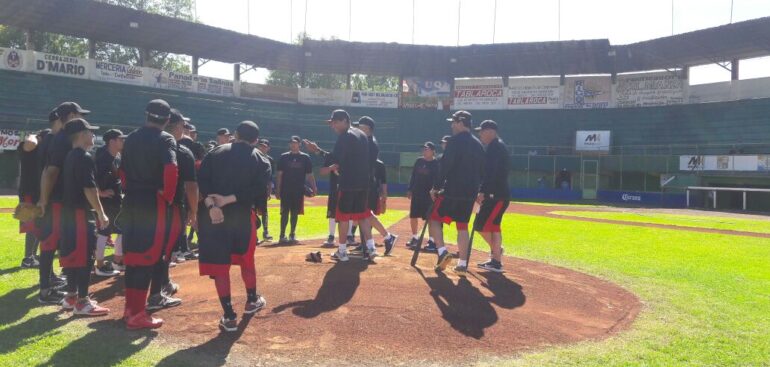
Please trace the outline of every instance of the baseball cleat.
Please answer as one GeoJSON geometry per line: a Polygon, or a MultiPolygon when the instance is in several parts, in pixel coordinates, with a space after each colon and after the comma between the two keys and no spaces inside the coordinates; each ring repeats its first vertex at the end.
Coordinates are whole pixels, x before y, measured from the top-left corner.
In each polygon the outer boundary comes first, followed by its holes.
{"type": "Polygon", "coordinates": [[[120,272],[114,268],[110,262],[106,262],[103,266],[100,267],[96,267],[94,272],[97,276],[104,277],[111,277],[116,276],[120,274],[120,272]]]}
{"type": "Polygon", "coordinates": [[[487,261],[482,263],[478,263],[477,266],[482,269],[494,272],[502,273],[503,271],[501,263],[493,259],[491,259],[487,261]]]}
{"type": "Polygon", "coordinates": [[[436,271],[444,271],[452,259],[452,255],[448,251],[444,251],[443,253],[438,255],[438,259],[435,268],[436,271]]]}
{"type": "Polygon", "coordinates": [[[55,305],[60,305],[64,298],[64,294],[59,291],[52,288],[45,290],[41,290],[38,297],[38,302],[42,304],[55,305]]]}
{"type": "Polygon", "coordinates": [[[331,259],[341,262],[345,262],[349,261],[349,257],[348,256],[347,251],[341,252],[338,250],[331,254],[331,259]]]}
{"type": "Polygon", "coordinates": [[[219,326],[223,331],[228,332],[233,332],[237,331],[238,326],[237,323],[237,316],[230,318],[224,316],[220,319],[219,326]]]}
{"type": "Polygon", "coordinates": [[[265,307],[267,303],[266,302],[265,298],[260,295],[258,295],[256,301],[248,301],[245,306],[244,313],[245,314],[253,314],[259,311],[265,307]]]}
{"type": "Polygon", "coordinates": [[[111,311],[109,309],[98,305],[96,302],[87,297],[84,301],[78,301],[74,308],[73,315],[90,316],[102,316],[107,314],[111,311]]]}
{"type": "Polygon", "coordinates": [[[329,235],[326,241],[327,242],[324,242],[323,246],[328,247],[334,246],[335,244],[335,236],[333,235],[329,235]]]}
{"type": "Polygon", "coordinates": [[[74,310],[77,303],[77,296],[75,295],[68,295],[63,298],[61,304],[63,312],[64,311],[69,311],[74,310]]]}
{"type": "Polygon", "coordinates": [[[390,238],[385,240],[384,242],[385,250],[384,255],[387,256],[390,254],[395,246],[399,236],[391,234],[390,238]]]}
{"type": "Polygon", "coordinates": [[[453,268],[454,273],[461,277],[466,277],[467,275],[467,266],[462,266],[458,265],[453,268]]]}
{"type": "Polygon", "coordinates": [[[160,309],[173,307],[181,305],[182,299],[170,297],[162,294],[156,294],[149,297],[146,309],[151,311],[160,309]]]}
{"type": "Polygon", "coordinates": [[[144,311],[141,312],[127,318],[126,322],[126,326],[128,330],[147,329],[153,329],[161,327],[163,323],[162,319],[152,317],[144,311]]]}

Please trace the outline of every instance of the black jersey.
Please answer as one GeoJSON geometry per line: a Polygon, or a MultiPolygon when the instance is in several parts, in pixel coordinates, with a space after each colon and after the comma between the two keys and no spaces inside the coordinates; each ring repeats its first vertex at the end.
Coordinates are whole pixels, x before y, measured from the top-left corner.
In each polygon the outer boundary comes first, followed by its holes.
{"type": "Polygon", "coordinates": [[[178,168],[178,177],[176,190],[173,202],[174,204],[181,205],[186,203],[185,186],[184,188],[185,182],[197,182],[196,173],[195,160],[192,152],[184,145],[181,144],[177,146],[176,153],[178,168]]]}
{"type": "Polygon", "coordinates": [[[58,168],[60,172],[54,185],[50,197],[50,201],[59,202],[62,200],[63,193],[62,189],[63,183],[63,175],[61,171],[64,165],[64,161],[67,155],[72,149],[72,144],[63,129],[54,135],[47,150],[46,165],[58,168]]]}
{"type": "Polygon", "coordinates": [[[290,152],[286,152],[280,156],[278,163],[278,171],[282,172],[280,189],[281,195],[300,195],[304,194],[305,181],[306,175],[312,173],[312,163],[308,154],[301,152],[294,154],[290,152]]]}
{"type": "Polygon", "coordinates": [[[371,162],[369,157],[370,151],[368,138],[361,130],[354,128],[350,128],[338,137],[331,155],[334,163],[339,164],[339,173],[338,186],[340,191],[355,190],[368,190],[371,180],[371,162]]]}
{"type": "Polygon", "coordinates": [[[80,148],[75,148],[70,151],[65,158],[63,166],[63,170],[60,175],[62,178],[62,203],[65,208],[74,209],[92,209],[85,195],[84,188],[97,188],[96,177],[96,165],[90,153],[80,148]]]}
{"type": "Polygon", "coordinates": [[[20,166],[19,197],[23,198],[28,195],[35,203],[39,199],[41,171],[40,152],[41,146],[40,144],[47,134],[49,130],[45,130],[37,135],[38,143],[35,148],[30,151],[23,150],[23,141],[18,148],[18,153],[20,166]]]}
{"type": "Polygon", "coordinates": [[[164,187],[167,174],[167,166],[172,165],[176,168],[176,144],[172,135],[157,128],[145,126],[140,128],[129,134],[125,141],[121,159],[121,169],[124,173],[125,181],[125,189],[127,194],[134,191],[141,192],[164,190],[164,195],[170,203],[175,190],[177,180],[173,180],[173,185],[169,188],[171,194],[166,193],[164,187]]]}
{"type": "Polygon", "coordinates": [[[112,204],[119,206],[122,200],[121,196],[122,192],[121,181],[118,171],[120,164],[120,156],[113,156],[109,151],[105,145],[96,150],[95,154],[96,174],[96,180],[98,188],[103,191],[108,190],[112,190],[114,194],[112,198],[102,197],[101,202],[106,205],[112,204]]]}
{"type": "Polygon", "coordinates": [[[220,145],[212,149],[203,159],[198,175],[198,180],[201,196],[205,198],[211,194],[219,194],[225,196],[236,195],[236,203],[222,208],[227,212],[229,207],[238,208],[251,208],[258,199],[259,192],[255,188],[266,187],[270,174],[269,164],[258,154],[254,148],[245,143],[238,142],[220,145]]]}
{"type": "Polygon", "coordinates": [[[501,140],[495,139],[486,147],[484,176],[480,192],[488,196],[492,196],[496,199],[502,199],[507,200],[510,196],[510,189],[508,183],[508,175],[510,168],[510,159],[507,149],[501,140]]]}
{"type": "Polygon", "coordinates": [[[478,194],[482,179],[484,167],[484,150],[482,145],[479,140],[468,131],[464,131],[453,136],[448,140],[446,149],[441,159],[438,178],[435,189],[444,189],[445,196],[453,198],[472,199],[478,194]]]}
{"type": "Polygon", "coordinates": [[[414,194],[417,193],[427,193],[432,188],[438,174],[439,166],[439,161],[436,159],[429,161],[421,157],[417,159],[413,167],[408,189],[410,191],[414,194]]]}

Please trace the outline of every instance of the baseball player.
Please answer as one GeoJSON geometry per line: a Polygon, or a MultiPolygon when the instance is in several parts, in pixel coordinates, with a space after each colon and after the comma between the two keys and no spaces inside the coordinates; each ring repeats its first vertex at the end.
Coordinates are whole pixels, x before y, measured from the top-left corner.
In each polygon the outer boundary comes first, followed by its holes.
{"type": "MultiPolygon", "coordinates": [[[[20,167],[20,177],[18,193],[20,203],[24,203],[34,205],[39,200],[40,186],[40,174],[41,170],[39,157],[41,148],[39,143],[50,133],[51,129],[44,129],[35,134],[27,135],[22,143],[18,146],[18,152],[20,167]]],[[[37,235],[36,220],[30,220],[25,222],[20,222],[19,233],[25,233],[25,254],[21,264],[21,268],[33,268],[39,266],[39,261],[36,255],[38,244],[37,235]]],[[[59,120],[54,111],[49,114],[49,122],[59,120]]]]}
{"type": "Polygon", "coordinates": [[[120,210],[122,201],[122,185],[118,170],[120,163],[120,156],[126,136],[120,130],[112,129],[102,135],[105,145],[97,149],[95,153],[96,167],[96,179],[100,200],[107,216],[111,221],[107,227],[98,230],[96,245],[96,260],[95,275],[105,277],[115,276],[125,269],[123,264],[122,235],[120,230],[116,228],[113,222],[120,210]],[[107,242],[112,234],[117,234],[114,242],[115,250],[112,264],[105,262],[104,255],[107,242]]]}
{"type": "Polygon", "coordinates": [[[460,251],[460,258],[457,265],[454,269],[458,275],[465,276],[467,272],[467,251],[469,243],[468,225],[473,208],[482,180],[484,160],[484,149],[479,140],[471,134],[472,124],[472,115],[466,111],[457,111],[450,119],[453,136],[449,138],[440,165],[438,178],[431,193],[434,199],[434,204],[429,223],[430,233],[435,240],[438,250],[437,271],[443,271],[451,260],[451,256],[445,247],[442,229],[442,223],[448,224],[452,222],[456,223],[458,234],[457,242],[460,251]]]}
{"type": "Polygon", "coordinates": [[[309,153],[321,156],[324,160],[323,166],[319,170],[319,174],[329,176],[329,194],[327,200],[327,212],[326,217],[329,222],[329,233],[327,239],[323,245],[327,247],[333,247],[335,244],[335,235],[337,227],[337,223],[335,219],[337,202],[338,180],[338,176],[331,173],[330,167],[333,163],[332,154],[320,148],[315,142],[305,139],[303,141],[306,148],[309,153]]]}
{"type": "Polygon", "coordinates": [[[60,247],[60,263],[67,273],[67,295],[61,304],[64,311],[72,310],[75,315],[92,316],[106,315],[110,310],[99,305],[88,297],[91,270],[94,265],[94,252],[96,245],[96,226],[94,222],[94,210],[99,229],[107,228],[109,221],[100,202],[96,180],[96,168],[94,160],[88,150],[93,146],[94,132],[99,127],[91,126],[85,119],[77,118],[66,123],[63,130],[74,148],[66,154],[61,175],[62,180],[61,238],[60,247]]]}
{"type": "Polygon", "coordinates": [[[164,258],[168,238],[167,233],[172,212],[170,206],[175,196],[178,179],[178,169],[176,157],[176,144],[173,136],[163,131],[170,118],[171,110],[167,102],[160,99],[149,101],[145,109],[146,119],[145,125],[129,134],[125,141],[122,155],[121,168],[125,183],[125,195],[122,209],[116,224],[123,231],[125,272],[125,303],[124,317],[128,329],[159,328],[164,320],[149,316],[146,311],[147,294],[151,284],[156,288],[164,283],[164,269],[167,265],[164,258]]]}
{"type": "Polygon", "coordinates": [[[502,237],[500,227],[503,216],[509,204],[510,190],[508,183],[508,175],[510,168],[510,162],[509,153],[505,145],[498,136],[498,124],[491,120],[485,120],[475,130],[479,132],[480,141],[486,146],[484,176],[477,199],[480,209],[474,220],[474,230],[482,236],[491,248],[491,256],[489,260],[478,264],[480,268],[495,272],[502,272],[501,258],[502,254],[502,237]]]}
{"type": "Polygon", "coordinates": [[[304,214],[305,183],[310,182],[310,196],[314,195],[317,191],[315,179],[312,172],[312,164],[309,155],[300,151],[301,139],[297,136],[292,136],[289,143],[290,151],[282,154],[279,159],[277,165],[278,172],[276,178],[276,197],[280,199],[281,207],[281,226],[279,244],[296,243],[296,237],[295,232],[299,214],[304,214]],[[290,218],[291,220],[291,228],[290,237],[287,239],[285,235],[287,225],[290,218]]]}
{"type": "Polygon", "coordinates": [[[257,213],[261,215],[261,223],[263,230],[263,241],[272,241],[273,237],[269,234],[268,225],[268,219],[269,219],[267,203],[269,200],[274,188],[272,174],[276,172],[277,167],[274,159],[268,154],[271,149],[269,139],[259,139],[257,147],[263,158],[267,160],[270,165],[271,171],[271,176],[267,186],[267,192],[265,196],[265,200],[262,200],[256,207],[257,213]]]}
{"type": "Polygon", "coordinates": [[[217,131],[216,144],[216,145],[220,145],[228,143],[230,143],[232,136],[231,132],[226,128],[222,128],[217,131]]]}
{"type": "MultiPolygon", "coordinates": [[[[407,198],[410,199],[410,224],[412,237],[408,245],[410,247],[416,246],[418,239],[419,219],[428,220],[428,212],[432,199],[430,195],[430,191],[437,177],[439,165],[437,159],[435,159],[435,144],[429,141],[423,144],[422,149],[422,157],[417,159],[414,164],[409,183],[407,194],[407,198]]],[[[436,244],[431,236],[425,249],[432,252],[436,252],[436,244]]]]}
{"type": "Polygon", "coordinates": [[[61,173],[67,153],[72,149],[72,145],[63,129],[66,122],[87,115],[90,111],[84,109],[74,102],[65,102],[56,107],[56,114],[59,118],[52,126],[52,134],[46,135],[41,148],[44,149],[45,163],[41,178],[40,198],[37,205],[44,215],[38,223],[38,231],[40,243],[40,288],[39,303],[58,304],[63,300],[62,294],[55,291],[52,286],[51,279],[56,278],[53,272],[53,260],[61,238],[61,213],[62,203],[63,177],[61,173]]]}
{"type": "Polygon", "coordinates": [[[254,188],[265,188],[270,175],[270,167],[268,162],[262,159],[255,148],[259,135],[259,127],[253,121],[244,121],[237,126],[234,143],[220,145],[215,148],[203,159],[199,173],[199,186],[203,201],[198,215],[199,235],[199,275],[213,278],[224,313],[219,324],[224,331],[237,331],[237,316],[232,307],[229,272],[231,265],[240,265],[242,277],[246,288],[247,298],[244,314],[256,313],[266,305],[265,299],[257,293],[254,252],[257,241],[256,215],[252,208],[260,193],[254,188]]]}

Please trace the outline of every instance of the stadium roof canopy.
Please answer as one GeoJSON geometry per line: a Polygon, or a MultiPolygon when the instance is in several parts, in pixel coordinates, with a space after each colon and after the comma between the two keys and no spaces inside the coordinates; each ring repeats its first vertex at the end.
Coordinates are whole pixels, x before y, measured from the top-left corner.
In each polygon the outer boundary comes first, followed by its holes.
{"type": "Polygon", "coordinates": [[[770,55],[770,17],[752,20],[626,45],[611,45],[607,39],[548,42],[472,45],[459,47],[307,40],[302,46],[289,44],[182,20],[138,11],[89,0],[0,0],[0,23],[20,28],[82,37],[99,41],[193,56],[230,63],[242,63],[268,69],[346,74],[459,77],[551,75],[572,74],[606,74],[648,70],[671,69],[770,55]]]}

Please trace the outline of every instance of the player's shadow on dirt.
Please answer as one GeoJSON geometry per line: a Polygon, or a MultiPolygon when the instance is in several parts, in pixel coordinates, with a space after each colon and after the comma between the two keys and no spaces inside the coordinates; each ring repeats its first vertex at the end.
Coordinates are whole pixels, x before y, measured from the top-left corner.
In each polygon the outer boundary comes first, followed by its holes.
{"type": "Polygon", "coordinates": [[[158,334],[155,330],[127,331],[122,321],[111,319],[103,319],[87,324],[92,330],[83,336],[67,344],[64,348],[60,349],[46,362],[41,366],[110,366],[119,364],[136,353],[147,347],[158,334]]]}
{"type": "Polygon", "coordinates": [[[0,297],[0,325],[12,323],[21,318],[29,312],[31,307],[38,307],[37,298],[38,285],[33,285],[29,287],[14,289],[0,297]],[[29,300],[30,295],[35,295],[29,300]]]}
{"type": "Polygon", "coordinates": [[[314,299],[293,302],[277,306],[271,312],[278,313],[292,307],[293,314],[305,318],[313,318],[318,316],[323,313],[333,311],[337,309],[350,301],[355,293],[360,284],[360,274],[368,268],[369,264],[367,261],[363,261],[352,258],[346,263],[338,262],[328,270],[324,278],[323,282],[314,299]]]}
{"type": "Polygon", "coordinates": [[[490,272],[483,272],[478,274],[484,279],[479,279],[479,277],[474,275],[474,277],[480,280],[482,285],[493,293],[493,296],[490,301],[500,307],[507,309],[511,309],[522,306],[527,301],[522,289],[521,285],[511,280],[502,273],[490,272]]]}
{"type": "Polygon", "coordinates": [[[265,242],[259,245],[258,247],[267,248],[291,247],[304,245],[307,243],[300,241],[298,241],[294,243],[289,242],[285,243],[281,243],[277,241],[273,241],[275,242],[265,242]]]}
{"type": "Polygon", "coordinates": [[[92,293],[91,298],[99,302],[103,302],[111,299],[118,296],[123,296],[125,288],[124,286],[125,282],[123,276],[108,278],[104,278],[94,281],[94,277],[92,276],[91,286],[101,283],[105,283],[106,285],[97,290],[92,293]]]}
{"type": "Polygon", "coordinates": [[[193,365],[218,366],[224,366],[227,362],[227,358],[233,345],[239,340],[254,315],[245,315],[240,321],[236,332],[221,332],[217,336],[202,344],[175,352],[157,363],[156,367],[171,367],[193,365]]]}
{"type": "Polygon", "coordinates": [[[430,294],[441,312],[444,319],[449,323],[451,327],[464,335],[480,340],[484,335],[484,330],[497,322],[499,317],[492,303],[502,303],[510,308],[522,306],[524,298],[521,287],[512,282],[506,286],[502,281],[495,279],[495,290],[501,294],[506,294],[501,302],[496,296],[491,298],[487,297],[466,278],[460,277],[456,284],[442,272],[437,272],[435,277],[426,277],[421,270],[417,268],[418,272],[431,289],[430,294]]]}

